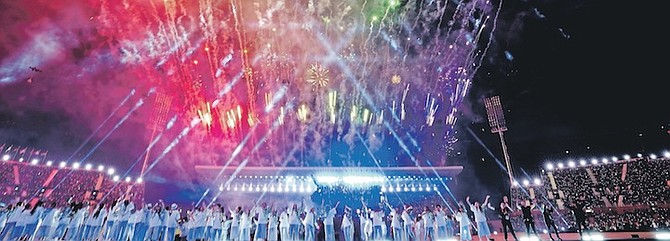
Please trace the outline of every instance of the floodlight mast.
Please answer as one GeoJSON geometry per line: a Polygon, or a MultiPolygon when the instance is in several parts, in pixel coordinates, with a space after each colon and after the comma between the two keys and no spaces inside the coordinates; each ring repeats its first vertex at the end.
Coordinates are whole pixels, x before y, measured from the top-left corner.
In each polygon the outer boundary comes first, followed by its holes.
{"type": "Polygon", "coordinates": [[[510,187],[513,185],[514,181],[513,174],[513,170],[504,137],[504,132],[507,128],[504,116],[504,112],[502,106],[499,96],[493,96],[485,99],[485,105],[487,112],[488,119],[492,133],[498,133],[501,143],[503,154],[505,161],[510,187]]]}

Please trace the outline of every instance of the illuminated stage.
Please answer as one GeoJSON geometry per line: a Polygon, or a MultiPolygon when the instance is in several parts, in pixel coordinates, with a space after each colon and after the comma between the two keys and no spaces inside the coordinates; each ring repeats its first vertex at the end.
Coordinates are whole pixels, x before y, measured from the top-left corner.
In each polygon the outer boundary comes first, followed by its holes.
{"type": "MultiPolygon", "coordinates": [[[[640,232],[612,232],[594,233],[590,235],[585,235],[581,239],[578,233],[560,233],[561,237],[563,241],[594,240],[670,240],[670,237],[665,239],[661,239],[666,233],[663,234],[655,232],[642,231],[640,232]]],[[[540,234],[539,239],[535,238],[530,238],[517,232],[520,241],[530,241],[547,240],[551,240],[547,234],[540,234]]],[[[491,240],[505,240],[503,233],[498,233],[491,236],[491,240]]],[[[472,240],[479,240],[476,235],[472,237],[472,240]]],[[[507,240],[514,240],[510,235],[507,240]]],[[[555,235],[551,235],[556,239],[555,235]]]]}
{"type": "Polygon", "coordinates": [[[212,184],[212,189],[218,188],[217,198],[229,201],[259,197],[280,200],[297,200],[308,196],[314,203],[324,199],[331,200],[337,200],[353,205],[360,204],[359,200],[363,198],[367,200],[380,200],[381,196],[385,196],[390,203],[419,199],[437,198],[448,190],[448,184],[463,170],[463,166],[425,167],[246,167],[196,166],[200,181],[212,184]],[[422,192],[424,195],[415,195],[422,192]]]}

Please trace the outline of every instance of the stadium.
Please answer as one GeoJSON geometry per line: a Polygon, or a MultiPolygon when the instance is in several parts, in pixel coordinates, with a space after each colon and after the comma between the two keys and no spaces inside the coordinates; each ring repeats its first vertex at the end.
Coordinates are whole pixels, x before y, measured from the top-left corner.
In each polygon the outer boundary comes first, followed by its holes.
{"type": "Polygon", "coordinates": [[[308,0],[286,1],[241,0],[49,1],[0,1],[0,113],[0,241],[68,240],[72,241],[276,241],[670,240],[670,119],[663,113],[667,86],[658,80],[663,68],[637,54],[657,52],[654,38],[625,38],[611,14],[620,10],[628,18],[658,24],[650,9],[591,1],[417,0],[308,0]]]}

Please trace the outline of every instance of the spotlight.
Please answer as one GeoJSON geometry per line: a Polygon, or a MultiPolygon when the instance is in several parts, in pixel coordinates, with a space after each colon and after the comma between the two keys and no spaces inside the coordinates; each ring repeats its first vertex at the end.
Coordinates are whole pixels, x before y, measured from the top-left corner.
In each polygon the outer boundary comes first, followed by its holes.
{"type": "Polygon", "coordinates": [[[131,181],[131,177],[126,177],[125,180],[126,183],[129,183],[131,181]]]}
{"type": "Polygon", "coordinates": [[[596,165],[598,162],[598,160],[594,158],[592,159],[591,160],[591,164],[596,165]]]}
{"type": "Polygon", "coordinates": [[[531,183],[527,180],[523,180],[523,185],[525,186],[527,186],[531,183]]]}
{"type": "Polygon", "coordinates": [[[91,170],[92,168],[92,164],[88,163],[90,164],[86,164],[85,167],[86,170],[91,170]]]}
{"type": "Polygon", "coordinates": [[[24,160],[24,158],[19,158],[19,162],[23,162],[24,160]]]}
{"type": "Polygon", "coordinates": [[[607,164],[609,161],[607,158],[602,158],[602,163],[607,164]]]}
{"type": "Polygon", "coordinates": [[[117,174],[116,176],[113,177],[113,181],[116,182],[118,182],[120,178],[117,174]]]}
{"type": "Polygon", "coordinates": [[[114,168],[110,168],[107,170],[107,174],[109,175],[113,175],[115,173],[115,169],[114,168]]]}
{"type": "Polygon", "coordinates": [[[67,163],[63,161],[64,162],[60,162],[59,167],[60,168],[65,168],[67,164],[67,163]]]}
{"type": "Polygon", "coordinates": [[[48,166],[52,166],[53,165],[53,161],[47,161],[46,164],[48,166]]]}
{"type": "Polygon", "coordinates": [[[417,191],[416,190],[416,189],[413,185],[411,188],[412,193],[413,192],[417,191]]]}
{"type": "Polygon", "coordinates": [[[638,158],[642,158],[640,157],[644,156],[640,153],[638,153],[637,156],[638,158]]]}
{"type": "Polygon", "coordinates": [[[585,166],[587,164],[585,160],[584,161],[583,159],[579,161],[580,165],[581,166],[585,166]]]}
{"type": "Polygon", "coordinates": [[[9,155],[5,154],[6,155],[3,155],[2,159],[3,161],[7,161],[12,157],[9,155]]]}
{"type": "Polygon", "coordinates": [[[535,185],[540,185],[541,184],[541,180],[539,178],[535,178],[533,181],[535,185]]]}
{"type": "Polygon", "coordinates": [[[103,165],[99,165],[97,169],[97,171],[102,172],[104,170],[104,166],[103,165]]]}
{"type": "Polygon", "coordinates": [[[654,154],[650,154],[649,158],[650,157],[651,159],[655,159],[658,157],[654,154]]]}
{"type": "MultiPolygon", "coordinates": [[[[136,183],[140,184],[141,183],[143,182],[143,178],[141,177],[139,177],[136,181],[136,183]]],[[[221,188],[222,190],[222,187],[221,188]]]]}
{"type": "Polygon", "coordinates": [[[519,186],[519,185],[518,181],[514,181],[513,184],[513,186],[519,186]]]}
{"type": "Polygon", "coordinates": [[[72,168],[74,169],[78,169],[80,167],[80,163],[76,162],[72,164],[72,168]]]}
{"type": "Polygon", "coordinates": [[[618,158],[614,156],[612,158],[611,156],[611,161],[615,162],[618,161],[618,158]]]}
{"type": "Polygon", "coordinates": [[[568,164],[569,167],[571,168],[575,167],[575,162],[573,161],[569,161],[568,164]]]}
{"type": "Polygon", "coordinates": [[[667,151],[663,153],[663,156],[666,158],[670,158],[670,152],[667,151]]]}
{"type": "Polygon", "coordinates": [[[628,160],[632,157],[630,155],[626,154],[624,156],[623,154],[623,158],[626,160],[628,160]]]}
{"type": "Polygon", "coordinates": [[[564,164],[562,163],[558,163],[558,168],[560,169],[564,168],[564,164]]]}
{"type": "Polygon", "coordinates": [[[381,187],[381,192],[386,192],[386,187],[381,187]]]}
{"type": "Polygon", "coordinates": [[[37,165],[39,162],[39,160],[37,159],[32,159],[31,161],[31,165],[37,165]]]}

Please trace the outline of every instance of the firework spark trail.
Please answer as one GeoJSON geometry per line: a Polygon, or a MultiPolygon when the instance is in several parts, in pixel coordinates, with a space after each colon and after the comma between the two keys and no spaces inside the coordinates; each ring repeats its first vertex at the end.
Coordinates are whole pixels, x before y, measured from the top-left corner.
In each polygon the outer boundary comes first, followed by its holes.
{"type": "Polygon", "coordinates": [[[134,95],[136,89],[132,89],[131,91],[111,113],[84,141],[67,159],[66,161],[69,162],[91,139],[98,132],[120,109],[130,98],[130,97],[134,95]]]}
{"type": "Polygon", "coordinates": [[[474,69],[475,74],[480,67],[485,55],[490,47],[493,40],[493,35],[497,27],[497,22],[500,12],[502,8],[503,0],[500,0],[495,16],[494,16],[492,29],[489,35],[489,39],[487,44],[483,52],[483,56],[480,58],[479,63],[474,69]]]}
{"type": "MultiPolygon", "coordinates": [[[[265,144],[267,139],[280,125],[279,120],[275,120],[272,126],[254,146],[248,155],[250,156],[259,150],[261,146],[265,144]]],[[[225,182],[224,187],[228,186],[236,177],[237,173],[239,173],[246,165],[248,163],[249,157],[246,157],[236,168],[230,178],[225,182]]],[[[212,183],[214,184],[219,182],[219,178],[223,175],[223,171],[228,167],[230,163],[240,152],[233,152],[230,159],[226,163],[221,170],[213,180],[212,183]]],[[[199,204],[206,196],[210,189],[209,187],[197,203],[199,204]]],[[[249,132],[245,138],[246,141],[251,136],[252,132],[249,132]]],[[[242,142],[235,150],[241,150],[243,146],[242,142]]],[[[216,196],[214,197],[218,197],[221,193],[220,189],[216,196]]],[[[286,104],[290,107],[290,102],[286,104]]],[[[247,143],[243,141],[244,145],[247,143]]],[[[294,150],[298,148],[294,148],[294,150]]]]}

